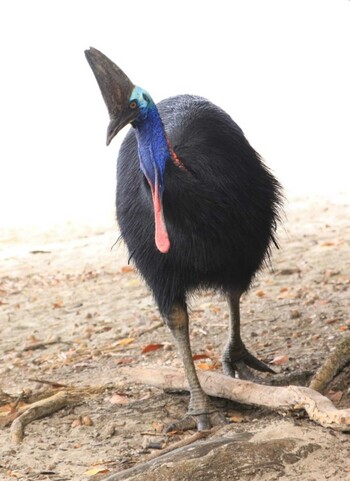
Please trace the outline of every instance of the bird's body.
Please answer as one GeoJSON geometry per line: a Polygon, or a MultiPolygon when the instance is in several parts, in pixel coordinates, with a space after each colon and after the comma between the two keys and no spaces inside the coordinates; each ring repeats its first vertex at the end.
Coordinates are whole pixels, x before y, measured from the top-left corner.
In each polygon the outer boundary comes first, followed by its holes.
{"type": "Polygon", "coordinates": [[[227,375],[251,378],[250,368],[271,372],[270,368],[250,354],[241,339],[239,302],[242,293],[247,290],[254,276],[269,254],[273,242],[281,197],[279,184],[247,141],[242,131],[227,113],[201,97],[186,95],[169,98],[156,105],[146,91],[132,84],[124,72],[99,51],[93,48],[85,53],[98,82],[110,115],[110,122],[107,133],[107,143],[129,122],[133,127],[123,142],[118,159],[117,188],[117,216],[121,232],[133,260],[152,291],[160,310],[173,334],[183,361],[191,393],[188,415],[168,429],[207,429],[214,424],[220,424],[224,421],[200,386],[192,358],[189,335],[189,322],[186,302],[189,293],[202,287],[218,289],[227,295],[230,309],[229,338],[223,353],[223,370],[227,375]]]}
{"type": "Polygon", "coordinates": [[[117,192],[117,215],[122,235],[138,269],[152,290],[161,312],[166,315],[175,301],[185,304],[187,293],[202,287],[212,287],[226,292],[233,289],[243,292],[248,288],[253,277],[268,254],[270,245],[273,240],[279,200],[279,186],[244,136],[242,131],[226,113],[208,101],[200,97],[185,95],[166,99],[157,105],[164,129],[176,157],[170,151],[166,152],[163,197],[164,215],[171,244],[168,254],[163,254],[157,248],[154,241],[154,216],[150,187],[140,167],[139,150],[135,129],[131,129],[123,143],[118,157],[117,192]]]}

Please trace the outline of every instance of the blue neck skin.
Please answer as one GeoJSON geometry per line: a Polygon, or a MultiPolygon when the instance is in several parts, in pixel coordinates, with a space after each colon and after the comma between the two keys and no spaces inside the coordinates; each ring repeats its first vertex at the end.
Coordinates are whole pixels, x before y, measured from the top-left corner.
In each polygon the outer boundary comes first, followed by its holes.
{"type": "Polygon", "coordinates": [[[134,100],[138,103],[140,115],[132,124],[135,130],[138,144],[138,149],[140,160],[140,167],[146,177],[153,188],[158,184],[159,193],[162,195],[164,188],[164,174],[166,162],[171,156],[170,150],[165,133],[164,126],[156,106],[148,93],[139,87],[135,87],[130,98],[130,101],[134,100]]]}

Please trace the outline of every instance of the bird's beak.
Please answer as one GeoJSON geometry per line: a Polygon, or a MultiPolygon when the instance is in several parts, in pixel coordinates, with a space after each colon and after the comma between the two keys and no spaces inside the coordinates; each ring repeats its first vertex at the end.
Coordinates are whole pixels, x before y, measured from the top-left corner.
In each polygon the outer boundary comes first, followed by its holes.
{"type": "Polygon", "coordinates": [[[96,49],[91,47],[90,49],[85,51],[86,58],[96,78],[109,113],[110,121],[107,131],[107,146],[118,132],[125,126],[137,118],[138,114],[138,109],[133,110],[129,108],[129,100],[132,92],[135,86],[129,79],[121,69],[102,53],[96,49]]]}

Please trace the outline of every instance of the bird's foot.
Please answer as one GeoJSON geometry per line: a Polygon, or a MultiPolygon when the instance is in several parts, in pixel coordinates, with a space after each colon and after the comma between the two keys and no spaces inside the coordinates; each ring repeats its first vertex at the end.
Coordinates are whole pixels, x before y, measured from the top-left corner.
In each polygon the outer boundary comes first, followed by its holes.
{"type": "Polygon", "coordinates": [[[212,427],[227,424],[226,418],[223,413],[219,412],[207,395],[200,389],[194,389],[191,393],[191,398],[186,416],[182,419],[170,425],[166,430],[166,432],[177,431],[183,431],[192,429],[196,429],[199,431],[203,431],[210,430],[212,427]]]}
{"type": "Polygon", "coordinates": [[[209,413],[194,414],[188,413],[185,417],[178,421],[173,423],[166,428],[167,433],[174,431],[184,431],[192,429],[196,429],[199,431],[205,431],[210,430],[213,426],[222,426],[227,424],[227,420],[223,414],[217,411],[214,411],[209,413]]]}
{"type": "Polygon", "coordinates": [[[267,372],[275,375],[275,371],[266,364],[258,359],[250,353],[242,343],[238,348],[229,348],[225,350],[222,360],[224,373],[232,377],[236,377],[236,372],[239,378],[263,384],[264,380],[255,375],[251,370],[252,369],[262,372],[267,372]]]}

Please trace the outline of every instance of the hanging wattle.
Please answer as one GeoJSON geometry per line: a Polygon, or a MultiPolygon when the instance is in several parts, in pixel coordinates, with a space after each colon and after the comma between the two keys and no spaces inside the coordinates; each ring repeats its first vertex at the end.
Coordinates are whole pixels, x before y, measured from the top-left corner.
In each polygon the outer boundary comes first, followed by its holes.
{"type": "Polygon", "coordinates": [[[155,104],[152,102],[147,108],[144,118],[139,120],[133,124],[136,132],[140,162],[140,166],[147,180],[150,187],[152,198],[154,212],[155,234],[155,243],[158,250],[164,254],[168,252],[170,248],[170,241],[164,217],[163,204],[162,200],[164,187],[164,174],[166,162],[172,157],[172,151],[165,133],[163,124],[155,104]]]}
{"type": "Polygon", "coordinates": [[[155,232],[155,240],[156,246],[160,252],[165,253],[169,252],[170,246],[170,242],[164,218],[162,199],[160,191],[158,182],[156,181],[154,189],[150,183],[152,195],[153,204],[154,210],[155,232]]]}

